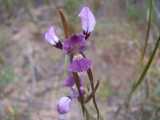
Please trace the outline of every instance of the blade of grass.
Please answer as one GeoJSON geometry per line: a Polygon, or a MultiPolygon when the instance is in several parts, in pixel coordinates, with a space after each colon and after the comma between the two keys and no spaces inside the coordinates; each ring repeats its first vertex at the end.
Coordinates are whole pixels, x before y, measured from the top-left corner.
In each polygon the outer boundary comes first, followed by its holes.
{"type": "MultiPolygon", "coordinates": [[[[154,57],[157,51],[159,43],[159,39],[158,38],[156,45],[150,58],[148,62],[144,68],[144,69],[138,80],[133,86],[127,98],[127,100],[126,98],[124,105],[125,103],[126,108],[128,108],[130,100],[131,100],[132,95],[143,81],[146,75],[148,70],[149,70],[149,66],[150,67],[154,57]]],[[[147,21],[148,19],[147,29],[145,39],[144,47],[143,47],[140,59],[140,62],[137,64],[141,67],[139,68],[143,67],[143,64],[144,58],[148,44],[150,30],[151,26],[152,14],[153,6],[152,2],[154,1],[150,0],[149,3],[149,15],[147,21]]],[[[115,117],[116,119],[119,114],[122,108],[122,106],[121,104],[118,108],[118,109],[115,113],[114,117],[115,117]]],[[[149,92],[148,88],[149,89],[148,85],[148,81],[147,80],[145,81],[146,91],[147,89],[146,93],[146,98],[149,94],[149,92]]]]}
{"type": "MultiPolygon", "coordinates": [[[[153,0],[149,0],[149,15],[147,16],[147,20],[148,24],[147,25],[147,29],[145,38],[145,42],[144,47],[142,51],[141,59],[140,64],[141,62],[141,67],[143,67],[144,58],[148,44],[150,32],[151,26],[152,16],[153,6],[153,2],[152,4],[153,0]]],[[[149,94],[149,88],[148,79],[146,79],[144,84],[145,88],[145,97],[148,98],[149,94]]]]}

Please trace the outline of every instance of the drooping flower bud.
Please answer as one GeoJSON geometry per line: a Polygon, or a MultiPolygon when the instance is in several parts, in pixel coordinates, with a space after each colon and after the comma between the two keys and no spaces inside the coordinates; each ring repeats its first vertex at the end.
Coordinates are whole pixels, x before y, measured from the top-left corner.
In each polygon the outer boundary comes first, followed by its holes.
{"type": "Polygon", "coordinates": [[[89,33],[93,31],[96,23],[95,17],[90,9],[90,8],[87,7],[83,7],[78,16],[80,17],[83,31],[88,34],[89,33]]]}
{"type": "Polygon", "coordinates": [[[70,110],[71,104],[71,100],[72,102],[71,98],[67,97],[62,97],[59,101],[57,105],[57,110],[59,114],[64,114],[69,112],[70,110]]]}

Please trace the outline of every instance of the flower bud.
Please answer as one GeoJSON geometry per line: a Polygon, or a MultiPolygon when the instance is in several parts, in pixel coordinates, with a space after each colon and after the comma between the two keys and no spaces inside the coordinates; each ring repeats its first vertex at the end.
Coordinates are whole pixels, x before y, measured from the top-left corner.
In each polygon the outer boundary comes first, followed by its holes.
{"type": "Polygon", "coordinates": [[[64,114],[69,112],[71,105],[71,100],[72,102],[71,98],[67,97],[62,97],[59,101],[57,105],[57,110],[59,114],[64,114]]]}
{"type": "Polygon", "coordinates": [[[91,10],[87,7],[83,7],[81,11],[78,16],[80,17],[83,31],[86,33],[89,33],[93,31],[95,26],[96,22],[95,18],[91,10]]]}
{"type": "Polygon", "coordinates": [[[47,32],[45,34],[45,38],[48,43],[52,45],[55,45],[60,42],[59,39],[56,34],[55,29],[52,25],[47,32]]]}

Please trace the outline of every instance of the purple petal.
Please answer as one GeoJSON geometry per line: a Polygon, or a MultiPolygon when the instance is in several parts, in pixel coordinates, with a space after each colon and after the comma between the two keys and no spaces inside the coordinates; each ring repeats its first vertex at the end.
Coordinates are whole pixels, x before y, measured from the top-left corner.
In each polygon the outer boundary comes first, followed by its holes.
{"type": "Polygon", "coordinates": [[[84,36],[80,34],[78,36],[77,34],[72,36],[71,36],[69,39],[65,40],[63,46],[63,50],[66,52],[64,53],[77,52],[84,51],[86,47],[86,45],[85,36],[84,36]]]}
{"type": "Polygon", "coordinates": [[[85,93],[84,87],[82,85],[80,88],[80,95],[78,96],[83,96],[85,93]]]}
{"type": "MultiPolygon", "coordinates": [[[[70,73],[68,77],[66,77],[68,78],[64,80],[64,86],[69,87],[73,87],[75,83],[75,81],[72,75],[72,73],[70,73]]],[[[80,84],[82,87],[83,83],[83,82],[81,78],[80,79],[80,84]]]]}
{"type": "Polygon", "coordinates": [[[55,44],[59,42],[59,38],[57,36],[55,32],[55,30],[53,26],[51,26],[45,34],[44,36],[45,36],[46,41],[52,45],[57,45],[55,44]]]}
{"type": "Polygon", "coordinates": [[[72,102],[71,98],[67,97],[62,97],[59,101],[57,105],[57,110],[60,114],[64,114],[68,112],[69,112],[71,105],[71,100],[72,102]]]}
{"type": "Polygon", "coordinates": [[[76,98],[80,96],[81,94],[81,96],[85,94],[84,87],[82,86],[80,86],[80,95],[79,94],[78,90],[75,88],[71,88],[71,95],[70,95],[72,99],[76,98]]]}
{"type": "Polygon", "coordinates": [[[72,87],[71,90],[70,97],[73,99],[78,97],[78,93],[77,89],[72,87]]]}
{"type": "Polygon", "coordinates": [[[73,60],[71,64],[69,65],[68,70],[71,72],[80,72],[87,71],[91,66],[91,61],[89,59],[85,58],[83,58],[79,59],[73,60]]]}
{"type": "Polygon", "coordinates": [[[80,17],[83,31],[86,31],[84,32],[89,33],[93,31],[96,23],[95,17],[94,16],[90,9],[91,8],[85,7],[84,6],[78,16],[80,17]]]}
{"type": "Polygon", "coordinates": [[[68,77],[69,78],[65,79],[64,84],[64,86],[68,87],[72,87],[73,86],[75,82],[74,83],[74,78],[72,76],[68,76],[68,77]]]}

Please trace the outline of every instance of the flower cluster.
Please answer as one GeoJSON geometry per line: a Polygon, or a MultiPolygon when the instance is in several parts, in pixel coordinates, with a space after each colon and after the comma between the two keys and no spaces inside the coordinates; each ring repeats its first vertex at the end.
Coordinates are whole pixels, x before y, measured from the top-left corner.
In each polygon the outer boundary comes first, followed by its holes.
{"type": "MultiPolygon", "coordinates": [[[[83,7],[78,16],[80,16],[79,17],[81,21],[83,31],[79,33],[71,35],[62,42],[58,37],[56,34],[55,28],[52,25],[49,29],[45,34],[45,38],[47,42],[57,48],[62,50],[64,53],[70,57],[70,62],[67,68],[68,73],[68,77],[64,80],[64,86],[69,87],[71,90],[71,95],[60,98],[60,99],[57,105],[57,111],[61,114],[65,114],[65,113],[69,112],[73,99],[79,99],[82,104],[83,107],[84,98],[83,98],[85,93],[83,83],[84,85],[83,81],[79,75],[79,74],[84,72],[88,72],[89,69],[91,69],[91,60],[85,57],[84,52],[86,50],[87,46],[87,41],[91,33],[94,29],[96,22],[94,15],[88,7],[83,7]],[[77,89],[75,87],[76,85],[77,89]]],[[[94,97],[93,93],[94,95],[95,90],[92,91],[94,92],[90,95],[94,97]]]]}

